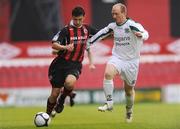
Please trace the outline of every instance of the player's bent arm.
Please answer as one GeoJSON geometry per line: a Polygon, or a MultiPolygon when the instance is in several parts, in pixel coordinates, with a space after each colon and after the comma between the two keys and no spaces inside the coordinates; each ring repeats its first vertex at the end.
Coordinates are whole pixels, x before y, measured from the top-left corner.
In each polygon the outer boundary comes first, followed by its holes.
{"type": "Polygon", "coordinates": [[[87,49],[87,53],[89,61],[89,64],[93,64],[92,54],[91,53],[90,49],[87,49]]]}
{"type": "Polygon", "coordinates": [[[143,40],[147,40],[149,37],[149,35],[147,31],[145,29],[142,33],[142,38],[143,40]]]}
{"type": "Polygon", "coordinates": [[[131,22],[130,27],[130,28],[134,33],[136,36],[142,38],[143,40],[147,40],[149,38],[149,34],[148,33],[141,24],[135,22],[131,22]]]}
{"type": "Polygon", "coordinates": [[[96,68],[93,62],[92,54],[90,50],[91,49],[87,49],[87,51],[89,62],[89,68],[90,70],[94,70],[96,68]]]}
{"type": "Polygon", "coordinates": [[[147,40],[149,36],[148,32],[145,30],[141,30],[143,31],[135,32],[134,33],[135,35],[143,40],[147,40]]]}
{"type": "Polygon", "coordinates": [[[141,32],[143,31],[139,32],[134,32],[135,35],[143,40],[147,40],[149,36],[147,31],[141,32]]]}
{"type": "Polygon", "coordinates": [[[60,50],[66,50],[66,46],[65,45],[61,45],[57,42],[53,42],[52,45],[52,49],[59,51],[60,50]]]}

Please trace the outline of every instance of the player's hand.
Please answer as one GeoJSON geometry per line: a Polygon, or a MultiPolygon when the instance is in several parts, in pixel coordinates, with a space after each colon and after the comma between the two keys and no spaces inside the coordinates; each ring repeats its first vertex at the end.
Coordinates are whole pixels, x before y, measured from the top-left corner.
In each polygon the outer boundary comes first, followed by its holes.
{"type": "Polygon", "coordinates": [[[137,37],[142,38],[142,33],[140,32],[134,32],[134,33],[137,37]]]}
{"type": "Polygon", "coordinates": [[[52,49],[52,53],[53,55],[57,55],[59,51],[60,50],[52,49]]]}
{"type": "Polygon", "coordinates": [[[66,50],[71,51],[73,51],[74,47],[74,43],[69,43],[71,44],[66,45],[66,50]]]}
{"type": "Polygon", "coordinates": [[[90,64],[89,67],[89,69],[92,71],[96,69],[94,68],[96,68],[94,64],[90,64]]]}

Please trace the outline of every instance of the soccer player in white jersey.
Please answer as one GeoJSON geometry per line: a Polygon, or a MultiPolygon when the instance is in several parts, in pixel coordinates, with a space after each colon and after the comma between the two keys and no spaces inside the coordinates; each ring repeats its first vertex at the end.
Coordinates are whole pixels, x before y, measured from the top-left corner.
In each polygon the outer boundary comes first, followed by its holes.
{"type": "Polygon", "coordinates": [[[94,42],[98,41],[109,34],[113,33],[114,41],[114,43],[112,51],[112,56],[110,60],[108,62],[105,69],[103,85],[106,101],[105,105],[98,107],[99,112],[100,111],[111,111],[113,108],[113,91],[114,87],[113,82],[113,78],[118,74],[120,75],[124,83],[125,94],[126,100],[126,121],[131,123],[132,119],[133,109],[135,94],[134,87],[136,83],[138,72],[139,65],[140,51],[141,45],[143,44],[143,40],[145,40],[149,38],[148,32],[144,29],[142,25],[136,22],[131,19],[127,18],[127,9],[125,5],[120,3],[117,4],[115,4],[112,8],[112,16],[115,21],[115,22],[110,23],[109,25],[102,29],[95,35],[89,40],[90,44],[94,43],[94,42]]]}

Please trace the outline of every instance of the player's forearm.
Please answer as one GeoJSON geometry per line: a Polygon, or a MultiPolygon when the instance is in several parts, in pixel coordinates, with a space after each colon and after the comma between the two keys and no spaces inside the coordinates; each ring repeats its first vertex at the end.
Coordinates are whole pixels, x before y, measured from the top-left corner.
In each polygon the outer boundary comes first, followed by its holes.
{"type": "Polygon", "coordinates": [[[92,37],[91,37],[89,41],[91,45],[92,43],[93,45],[93,43],[101,40],[105,38],[106,36],[107,38],[107,34],[108,36],[111,32],[111,30],[109,28],[105,27],[106,28],[102,29],[92,37]]]}
{"type": "Polygon", "coordinates": [[[54,42],[52,45],[52,49],[59,50],[65,50],[66,48],[66,46],[62,45],[58,44],[60,43],[54,42]]]}
{"type": "Polygon", "coordinates": [[[91,43],[89,44],[93,44],[93,43],[98,41],[101,40],[101,35],[103,34],[102,31],[99,31],[99,32],[94,35],[94,36],[90,38],[89,42],[91,43]]]}
{"type": "Polygon", "coordinates": [[[92,65],[93,63],[92,55],[91,52],[88,51],[88,53],[89,65],[92,65]]]}
{"type": "Polygon", "coordinates": [[[88,55],[89,63],[89,68],[90,70],[94,70],[96,68],[94,64],[93,65],[93,60],[92,55],[90,51],[88,51],[88,55]]]}

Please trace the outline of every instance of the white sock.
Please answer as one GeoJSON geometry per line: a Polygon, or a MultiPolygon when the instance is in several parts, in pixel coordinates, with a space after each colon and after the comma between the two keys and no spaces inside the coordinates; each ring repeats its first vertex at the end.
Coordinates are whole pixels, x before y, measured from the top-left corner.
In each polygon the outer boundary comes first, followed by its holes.
{"type": "Polygon", "coordinates": [[[111,100],[106,102],[109,108],[112,107],[113,107],[113,101],[111,100]]]}
{"type": "Polygon", "coordinates": [[[130,96],[127,96],[126,94],[126,108],[128,109],[132,109],[134,104],[135,92],[132,92],[134,93],[130,96]]]}
{"type": "Polygon", "coordinates": [[[105,96],[107,101],[112,101],[113,97],[112,99],[114,87],[113,80],[108,80],[104,79],[103,85],[105,96]]]}

